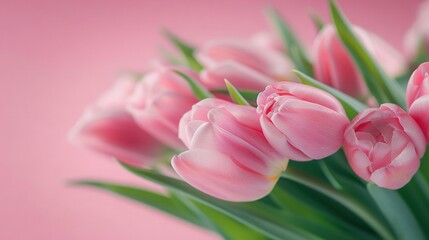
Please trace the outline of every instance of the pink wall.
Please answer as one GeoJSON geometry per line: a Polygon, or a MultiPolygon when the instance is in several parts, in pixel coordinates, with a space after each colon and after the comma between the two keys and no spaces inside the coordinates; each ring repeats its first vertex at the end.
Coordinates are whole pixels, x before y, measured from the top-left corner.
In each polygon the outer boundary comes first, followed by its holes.
{"type": "MultiPolygon", "coordinates": [[[[270,3],[278,7],[308,44],[314,35],[313,27],[307,16],[308,11],[317,10],[327,20],[327,1],[314,0],[242,1],[221,0],[215,1],[187,0],[163,1],[98,1],[0,0],[0,205],[0,239],[171,239],[218,239],[217,237],[148,208],[106,193],[84,188],[71,187],[66,184],[68,180],[86,178],[113,180],[129,183],[139,183],[139,180],[124,171],[113,162],[69,144],[66,139],[67,132],[80,115],[84,107],[109,86],[117,72],[125,69],[142,69],[156,54],[159,47],[166,45],[157,32],[162,27],[168,27],[185,38],[201,43],[211,38],[226,37],[246,37],[259,30],[268,29],[262,13],[262,7],[270,3]]],[[[411,23],[418,1],[370,0],[339,0],[352,21],[381,35],[401,48],[402,35],[411,23]]]]}

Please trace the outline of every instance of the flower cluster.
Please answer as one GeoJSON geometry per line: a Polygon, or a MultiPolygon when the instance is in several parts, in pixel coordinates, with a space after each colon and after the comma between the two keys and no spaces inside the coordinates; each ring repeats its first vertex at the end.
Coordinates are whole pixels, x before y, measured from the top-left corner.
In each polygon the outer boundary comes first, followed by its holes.
{"type": "MultiPolygon", "coordinates": [[[[343,148],[351,169],[362,179],[388,189],[399,189],[409,182],[418,169],[429,139],[429,63],[422,63],[412,75],[406,89],[406,111],[395,103],[382,102],[372,92],[354,58],[341,41],[334,26],[326,25],[319,33],[314,43],[312,73],[324,88],[320,88],[298,81],[292,72],[295,63],[283,53],[289,50],[280,44],[278,39],[262,34],[249,40],[222,40],[209,42],[190,55],[197,67],[170,64],[158,65],[142,76],[126,76],[119,79],[115,85],[88,109],[72,131],[73,141],[115,158],[127,164],[143,168],[155,168],[160,162],[159,157],[166,148],[177,150],[171,158],[171,165],[180,178],[201,191],[218,198],[230,201],[254,201],[270,193],[290,161],[322,160],[343,148]],[[352,117],[346,113],[343,101],[327,89],[336,89],[363,105],[367,108],[352,117]],[[234,93],[244,99],[240,92],[258,92],[257,98],[239,103],[234,97],[225,94],[225,78],[230,82],[234,93]],[[204,97],[197,96],[195,88],[207,93],[204,97]]],[[[352,30],[369,54],[380,67],[380,71],[393,78],[407,72],[408,60],[381,38],[358,27],[353,26],[352,30]]],[[[411,33],[416,33],[422,24],[416,24],[411,33]]]]}

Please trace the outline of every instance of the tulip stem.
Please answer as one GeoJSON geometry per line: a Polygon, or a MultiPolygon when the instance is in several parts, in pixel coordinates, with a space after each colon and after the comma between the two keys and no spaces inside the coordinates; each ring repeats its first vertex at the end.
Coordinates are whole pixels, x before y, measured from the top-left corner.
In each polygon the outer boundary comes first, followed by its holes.
{"type": "Polygon", "coordinates": [[[327,196],[341,204],[346,207],[358,216],[363,220],[370,226],[384,239],[395,239],[390,230],[379,217],[361,203],[354,198],[345,193],[330,186],[311,176],[304,173],[297,169],[292,167],[288,167],[286,171],[282,175],[282,177],[296,182],[306,186],[314,190],[327,196]]]}

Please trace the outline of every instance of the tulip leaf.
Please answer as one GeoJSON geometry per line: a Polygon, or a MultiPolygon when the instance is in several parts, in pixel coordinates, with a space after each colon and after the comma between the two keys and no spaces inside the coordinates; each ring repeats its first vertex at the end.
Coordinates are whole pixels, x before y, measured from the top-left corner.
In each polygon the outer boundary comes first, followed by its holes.
{"type": "Polygon", "coordinates": [[[302,83],[311,86],[318,88],[327,92],[331,94],[338,99],[343,106],[347,116],[350,118],[348,119],[352,119],[361,111],[368,107],[367,106],[361,103],[361,102],[354,98],[342,92],[324,84],[299,71],[293,70],[294,74],[300,79],[302,83]]]}
{"type": "Polygon", "coordinates": [[[182,72],[177,70],[173,70],[174,74],[175,73],[187,81],[187,82],[191,88],[196,98],[197,98],[200,100],[202,100],[208,98],[213,98],[214,96],[206,89],[202,86],[194,79],[182,72]]]}
{"type": "Polygon", "coordinates": [[[191,46],[180,39],[168,30],[164,30],[163,33],[166,38],[172,42],[175,46],[181,53],[185,59],[189,67],[194,70],[198,72],[203,69],[203,67],[197,60],[194,56],[195,49],[191,46]]]}
{"type": "Polygon", "coordinates": [[[184,220],[203,227],[198,220],[185,211],[181,211],[176,207],[174,202],[167,196],[162,195],[158,193],[153,192],[135,187],[105,182],[95,181],[77,181],[72,184],[78,185],[82,185],[94,187],[100,189],[106,190],[111,192],[145,204],[159,210],[184,220]]]}
{"type": "Polygon", "coordinates": [[[417,221],[408,206],[404,201],[397,191],[390,190],[381,188],[372,183],[367,185],[367,189],[390,224],[398,239],[404,239],[422,240],[426,239],[417,221]]]}
{"type": "Polygon", "coordinates": [[[299,240],[312,239],[320,239],[317,235],[317,233],[312,233],[307,230],[305,225],[298,225],[295,222],[297,216],[281,214],[278,210],[260,202],[236,203],[223,201],[207,195],[193,188],[187,184],[179,180],[165,176],[150,170],[138,169],[127,165],[121,164],[124,168],[137,175],[168,188],[181,193],[199,202],[218,210],[223,213],[273,239],[295,239],[299,240]]]}
{"type": "Polygon", "coordinates": [[[267,14],[270,21],[279,34],[283,43],[286,53],[294,63],[297,69],[309,75],[313,76],[313,69],[312,64],[306,52],[297,39],[295,35],[291,29],[282,18],[277,11],[273,8],[267,9],[267,14]]]}
{"type": "Polygon", "coordinates": [[[398,83],[394,80],[388,77],[384,71],[370,54],[353,31],[351,25],[342,13],[334,0],[330,0],[330,5],[331,15],[339,36],[358,68],[370,91],[379,103],[393,102],[399,105],[405,109],[406,108],[405,101],[405,94],[398,83]]]}
{"type": "Polygon", "coordinates": [[[429,187],[427,182],[424,178],[419,170],[410,181],[403,187],[399,191],[402,197],[409,207],[413,213],[415,217],[421,225],[421,228],[425,233],[429,238],[429,221],[427,221],[429,209],[429,187]]]}
{"type": "Polygon", "coordinates": [[[358,216],[363,220],[377,232],[381,236],[386,239],[395,239],[391,234],[390,229],[386,225],[383,219],[360,201],[343,191],[340,191],[323,182],[322,182],[310,175],[304,173],[296,169],[289,166],[286,172],[281,176],[287,179],[294,181],[310,188],[334,200],[345,207],[358,216]]]}
{"type": "Polygon", "coordinates": [[[100,189],[106,190],[124,197],[131,199],[149,206],[181,219],[187,221],[200,227],[209,229],[218,233],[222,232],[221,234],[224,239],[244,239],[267,240],[267,238],[259,233],[216,210],[186,197],[187,196],[180,196],[180,201],[176,193],[171,193],[168,195],[164,195],[147,190],[135,187],[118,184],[96,181],[79,181],[74,183],[74,184],[94,187],[100,189]],[[210,219],[212,226],[207,226],[207,222],[201,221],[203,218],[210,219]]]}
{"type": "MultiPolygon", "coordinates": [[[[254,91],[246,90],[237,90],[244,99],[246,99],[246,101],[255,102],[256,102],[257,98],[259,93],[254,91]]],[[[216,94],[216,93],[225,94],[229,94],[229,93],[228,89],[213,89],[215,90],[211,90],[211,93],[216,94]]]]}
{"type": "MultiPolygon", "coordinates": [[[[310,204],[304,201],[303,201],[302,197],[297,196],[289,192],[289,189],[284,189],[277,185],[270,195],[271,199],[272,197],[276,203],[282,206],[282,210],[287,212],[291,214],[298,215],[311,219],[319,224],[324,225],[328,224],[329,225],[337,226],[343,231],[347,231],[346,233],[353,232],[353,236],[348,236],[345,238],[352,239],[377,239],[375,235],[361,229],[353,224],[349,223],[340,217],[333,214],[334,212],[330,211],[324,206],[319,207],[314,204],[310,204]]],[[[314,198],[314,196],[309,196],[314,198]]]]}
{"type": "Polygon", "coordinates": [[[247,101],[235,87],[226,79],[225,78],[225,83],[228,91],[233,101],[239,105],[250,106],[252,106],[247,101]]]}
{"type": "Polygon", "coordinates": [[[325,25],[325,24],[321,18],[320,17],[320,16],[313,12],[313,13],[310,14],[310,16],[314,25],[316,28],[319,33],[323,28],[325,25]]]}
{"type": "Polygon", "coordinates": [[[416,56],[414,58],[411,63],[412,63],[413,69],[416,68],[422,63],[429,61],[429,50],[426,45],[425,40],[422,38],[419,42],[416,56]]]}

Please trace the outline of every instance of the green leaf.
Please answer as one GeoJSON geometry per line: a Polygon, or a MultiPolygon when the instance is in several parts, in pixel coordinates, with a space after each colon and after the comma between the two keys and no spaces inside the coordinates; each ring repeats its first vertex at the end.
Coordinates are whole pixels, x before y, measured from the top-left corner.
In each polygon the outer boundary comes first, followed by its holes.
{"type": "Polygon", "coordinates": [[[325,24],[321,18],[320,17],[320,16],[313,12],[313,13],[310,14],[312,21],[318,32],[322,30],[325,25],[325,24]]]}
{"type": "Polygon", "coordinates": [[[180,209],[176,207],[175,203],[169,197],[156,193],[146,190],[141,189],[134,187],[111,183],[106,182],[92,181],[77,181],[72,184],[78,185],[82,185],[94,187],[112,192],[113,193],[126,197],[145,204],[159,210],[184,220],[203,227],[197,218],[193,217],[187,212],[180,209]]]}
{"type": "Polygon", "coordinates": [[[354,98],[344,93],[324,84],[299,71],[293,70],[294,74],[300,79],[302,83],[311,86],[318,88],[327,92],[331,94],[338,99],[343,106],[347,116],[350,118],[348,119],[353,119],[359,112],[367,108],[367,106],[361,103],[361,102],[354,98]]]}
{"type": "Polygon", "coordinates": [[[361,218],[363,220],[377,232],[381,236],[386,239],[394,239],[390,232],[390,229],[386,226],[384,221],[379,216],[357,199],[352,197],[345,192],[337,190],[313,177],[298,170],[289,166],[286,172],[281,176],[283,177],[299,183],[323,194],[339,203],[361,218]]]}
{"type": "Polygon", "coordinates": [[[195,216],[204,227],[213,231],[214,232],[218,233],[225,239],[230,239],[226,233],[213,222],[211,218],[207,216],[204,212],[199,209],[197,205],[191,200],[179,193],[173,192],[175,193],[171,193],[171,195],[174,199],[175,200],[181,202],[186,209],[190,212],[194,214],[195,216]]]}
{"type": "Polygon", "coordinates": [[[173,72],[185,79],[191,88],[196,98],[197,98],[200,100],[202,100],[206,98],[213,98],[213,95],[207,90],[202,86],[194,79],[182,72],[178,70],[173,70],[173,72]]]}
{"type": "Polygon", "coordinates": [[[398,239],[405,240],[405,239],[422,240],[426,239],[417,221],[410,210],[406,203],[402,199],[398,192],[377,187],[375,184],[370,183],[367,186],[369,192],[386,218],[390,224],[398,239]]]}
{"type": "Polygon", "coordinates": [[[267,9],[267,14],[270,21],[279,34],[286,50],[286,54],[288,55],[295,65],[297,69],[311,76],[313,75],[313,68],[308,56],[304,49],[299,42],[295,36],[295,35],[291,29],[281,17],[277,11],[273,8],[267,9]]]}
{"type": "Polygon", "coordinates": [[[172,42],[181,53],[185,59],[189,67],[194,70],[198,72],[203,69],[203,66],[198,62],[194,56],[195,49],[190,45],[186,43],[180,39],[172,33],[164,29],[163,33],[166,38],[172,42]]]}
{"type": "Polygon", "coordinates": [[[350,24],[343,14],[341,12],[334,0],[330,0],[330,8],[333,21],[337,30],[337,32],[341,40],[353,59],[373,96],[381,103],[391,102],[399,105],[405,109],[406,108],[405,101],[405,94],[398,83],[392,79],[390,79],[370,54],[354,33],[350,24]]]}
{"type": "Polygon", "coordinates": [[[421,228],[429,239],[429,223],[428,219],[429,207],[429,187],[428,183],[423,176],[419,170],[414,176],[409,183],[408,183],[403,187],[399,190],[399,192],[404,200],[407,204],[418,222],[421,224],[421,228]]]}
{"type": "Polygon", "coordinates": [[[139,176],[162,185],[173,190],[178,191],[199,202],[214,208],[244,224],[256,230],[273,239],[303,239],[321,239],[316,235],[305,230],[306,225],[298,226],[293,221],[287,220],[288,216],[281,214],[275,209],[259,202],[239,203],[225,202],[202,193],[183,182],[169,177],[164,176],[152,171],[134,168],[123,164],[120,164],[125,168],[131,172],[139,176]]]}
{"type": "Polygon", "coordinates": [[[119,195],[139,202],[196,225],[218,233],[222,231],[224,239],[242,239],[263,240],[267,240],[267,238],[250,228],[242,224],[222,213],[214,209],[185,197],[180,195],[180,199],[174,194],[167,195],[167,196],[147,190],[139,188],[123,185],[111,183],[95,181],[78,181],[73,184],[95,187],[101,189],[106,190],[119,195]],[[212,222],[208,225],[207,223],[208,218],[212,222]]]}
{"type": "MultiPolygon", "coordinates": [[[[248,101],[252,102],[256,102],[257,98],[259,93],[254,91],[246,90],[238,90],[238,91],[242,97],[248,101]]],[[[214,89],[216,90],[211,90],[211,93],[216,94],[229,94],[229,93],[228,89],[214,89]]]]}
{"type": "Polygon", "coordinates": [[[418,48],[417,50],[417,54],[413,60],[412,59],[411,65],[413,70],[412,71],[420,65],[421,63],[429,61],[429,54],[428,56],[429,50],[426,46],[425,40],[422,38],[419,42],[418,48]]]}
{"type": "Polygon", "coordinates": [[[185,65],[182,63],[182,59],[180,59],[172,53],[163,48],[161,48],[160,47],[159,52],[163,59],[165,59],[168,63],[172,65],[176,65],[180,66],[185,65]]]}
{"type": "Polygon", "coordinates": [[[226,79],[225,78],[225,83],[227,87],[227,89],[230,95],[234,102],[238,104],[238,105],[251,106],[247,101],[235,87],[226,79]]]}
{"type": "MultiPolygon", "coordinates": [[[[376,239],[375,235],[367,232],[351,224],[329,211],[326,207],[322,205],[312,204],[307,203],[303,201],[302,196],[298,196],[289,192],[289,189],[284,189],[277,185],[270,195],[276,202],[278,204],[282,206],[282,210],[294,215],[302,216],[308,219],[310,219],[315,223],[322,225],[326,225],[335,226],[339,228],[337,231],[342,232],[347,236],[340,239],[376,239]],[[353,232],[353,234],[349,233],[353,232]]],[[[333,237],[328,239],[334,239],[333,237]]]]}

